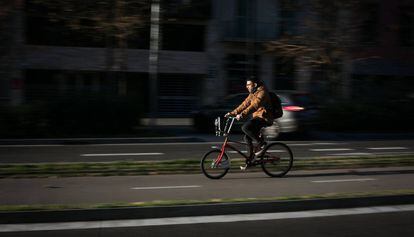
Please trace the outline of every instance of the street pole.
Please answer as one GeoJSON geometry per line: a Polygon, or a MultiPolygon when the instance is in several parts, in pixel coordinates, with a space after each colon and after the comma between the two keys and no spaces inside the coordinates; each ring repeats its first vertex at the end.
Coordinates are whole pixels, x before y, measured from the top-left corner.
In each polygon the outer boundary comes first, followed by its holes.
{"type": "Polygon", "coordinates": [[[149,126],[156,126],[156,119],[158,115],[158,69],[159,57],[160,35],[160,0],[152,0],[151,5],[151,10],[150,39],[149,62],[149,78],[150,92],[149,96],[150,104],[150,117],[149,126]]]}

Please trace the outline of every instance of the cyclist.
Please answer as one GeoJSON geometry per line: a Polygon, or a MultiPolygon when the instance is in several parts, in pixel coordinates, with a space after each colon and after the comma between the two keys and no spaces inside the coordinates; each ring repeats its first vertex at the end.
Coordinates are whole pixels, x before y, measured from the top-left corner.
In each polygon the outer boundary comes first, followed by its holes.
{"type": "MultiPolygon", "coordinates": [[[[247,97],[237,108],[230,112],[226,113],[225,117],[234,116],[238,120],[245,118],[252,113],[252,118],[244,123],[242,126],[242,131],[246,134],[245,138],[248,145],[250,149],[250,155],[253,151],[253,140],[257,143],[257,150],[255,153],[256,157],[262,155],[264,148],[266,144],[262,136],[260,136],[260,130],[264,127],[272,125],[274,119],[272,118],[274,117],[269,108],[271,101],[267,89],[262,81],[257,80],[255,77],[248,77],[246,80],[246,87],[249,93],[247,97]]],[[[239,167],[243,170],[247,167],[248,163],[246,166],[239,167]]]]}

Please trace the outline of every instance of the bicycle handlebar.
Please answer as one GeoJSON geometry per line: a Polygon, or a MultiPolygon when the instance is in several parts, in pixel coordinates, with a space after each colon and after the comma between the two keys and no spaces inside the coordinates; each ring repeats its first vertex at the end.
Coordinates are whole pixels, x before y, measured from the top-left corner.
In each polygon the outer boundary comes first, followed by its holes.
{"type": "Polygon", "coordinates": [[[237,118],[233,116],[227,116],[223,131],[221,128],[221,118],[219,117],[218,116],[215,120],[216,133],[216,136],[226,136],[229,134],[232,127],[235,119],[237,118]]]}

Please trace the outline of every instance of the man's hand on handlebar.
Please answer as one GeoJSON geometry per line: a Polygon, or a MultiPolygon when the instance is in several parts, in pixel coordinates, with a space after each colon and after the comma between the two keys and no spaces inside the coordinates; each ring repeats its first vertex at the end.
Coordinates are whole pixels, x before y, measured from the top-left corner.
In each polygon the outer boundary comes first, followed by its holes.
{"type": "Polygon", "coordinates": [[[232,117],[238,120],[239,120],[243,117],[241,116],[243,115],[239,114],[235,116],[233,116],[229,113],[227,113],[223,116],[226,118],[228,118],[232,117]]]}

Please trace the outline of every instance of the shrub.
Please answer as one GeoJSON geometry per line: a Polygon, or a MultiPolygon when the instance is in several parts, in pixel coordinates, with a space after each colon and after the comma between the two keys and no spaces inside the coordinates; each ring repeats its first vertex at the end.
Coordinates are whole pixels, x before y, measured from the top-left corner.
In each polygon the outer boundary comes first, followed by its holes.
{"type": "Polygon", "coordinates": [[[414,113],[414,107],[412,101],[382,101],[352,101],[330,104],[321,111],[320,122],[321,128],[325,130],[344,131],[366,131],[371,132],[394,131],[413,131],[412,120],[414,113]]]}
{"type": "Polygon", "coordinates": [[[134,98],[124,98],[92,97],[80,96],[78,97],[63,98],[52,101],[45,101],[14,107],[4,107],[0,108],[0,137],[37,137],[70,136],[106,135],[123,134],[130,134],[134,132],[134,127],[138,126],[142,113],[142,104],[134,98]]]}

